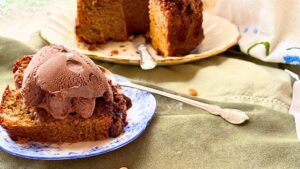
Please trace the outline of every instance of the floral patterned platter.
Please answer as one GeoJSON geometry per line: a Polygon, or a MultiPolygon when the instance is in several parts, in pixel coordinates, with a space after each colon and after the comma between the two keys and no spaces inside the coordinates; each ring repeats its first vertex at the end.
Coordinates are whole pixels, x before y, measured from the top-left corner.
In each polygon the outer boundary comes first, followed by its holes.
{"type": "MultiPolygon", "coordinates": [[[[103,154],[117,149],[131,142],[136,139],[142,134],[153,117],[156,111],[156,101],[153,95],[147,92],[135,89],[123,87],[123,91],[125,95],[131,98],[133,106],[129,109],[127,118],[128,124],[125,128],[123,133],[117,138],[111,138],[107,140],[102,141],[84,142],[74,143],[52,144],[46,144],[31,142],[24,144],[17,143],[10,139],[8,135],[2,127],[0,127],[0,148],[9,153],[13,155],[25,158],[43,160],[57,160],[72,159],[83,158],[103,154]]],[[[124,77],[116,76],[117,81],[127,81],[124,77]]]]}

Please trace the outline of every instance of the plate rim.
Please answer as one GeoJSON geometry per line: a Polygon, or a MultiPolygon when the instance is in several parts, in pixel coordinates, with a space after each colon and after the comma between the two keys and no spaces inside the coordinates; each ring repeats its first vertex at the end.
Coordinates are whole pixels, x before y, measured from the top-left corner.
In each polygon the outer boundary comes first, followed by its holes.
{"type": "MultiPolygon", "coordinates": [[[[15,152],[10,149],[6,147],[0,142],[0,149],[1,149],[9,154],[14,155],[14,156],[28,159],[39,160],[46,160],[50,161],[55,160],[61,160],[80,159],[95,156],[101,155],[115,150],[127,145],[135,140],[144,133],[146,129],[149,125],[157,112],[157,102],[153,94],[149,92],[138,89],[135,89],[127,87],[130,90],[137,90],[140,92],[144,92],[148,94],[149,99],[152,99],[154,104],[153,106],[154,108],[152,113],[150,117],[145,124],[138,133],[131,138],[125,141],[125,142],[107,150],[98,152],[97,151],[90,153],[81,155],[79,154],[74,154],[68,155],[70,154],[65,154],[61,156],[54,156],[53,154],[53,157],[47,156],[37,156],[25,155],[21,153],[15,152]]],[[[118,79],[124,80],[128,81],[128,79],[122,76],[114,74],[114,76],[118,79]]],[[[7,133],[4,128],[0,125],[0,131],[7,133]]],[[[12,140],[10,141],[12,141],[17,144],[17,143],[12,140]]],[[[7,138],[2,138],[5,139],[7,138]]]]}

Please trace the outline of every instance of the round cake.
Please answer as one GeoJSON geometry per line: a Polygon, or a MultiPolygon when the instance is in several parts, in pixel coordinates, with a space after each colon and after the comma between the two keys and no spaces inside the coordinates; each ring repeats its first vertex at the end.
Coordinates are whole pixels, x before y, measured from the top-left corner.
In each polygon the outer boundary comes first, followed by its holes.
{"type": "Polygon", "coordinates": [[[99,44],[104,43],[110,40],[119,41],[126,41],[131,34],[143,33],[150,32],[151,45],[163,56],[179,56],[187,54],[197,46],[204,38],[202,26],[203,19],[202,10],[202,0],[118,0],[77,0],[77,12],[75,32],[78,40],[91,44],[99,44]]]}

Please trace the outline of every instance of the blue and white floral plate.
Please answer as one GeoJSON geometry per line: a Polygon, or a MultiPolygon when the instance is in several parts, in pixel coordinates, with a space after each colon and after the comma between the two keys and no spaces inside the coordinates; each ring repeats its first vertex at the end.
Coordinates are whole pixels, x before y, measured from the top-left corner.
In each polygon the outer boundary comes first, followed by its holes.
{"type": "MultiPolygon", "coordinates": [[[[124,94],[129,97],[132,101],[132,107],[129,109],[127,118],[128,124],[125,128],[123,134],[116,138],[111,138],[107,140],[101,141],[86,142],[57,144],[49,144],[35,143],[31,142],[26,144],[20,144],[13,141],[10,138],[2,127],[0,127],[0,148],[9,153],[13,155],[25,158],[43,160],[59,160],[70,159],[83,158],[103,154],[117,149],[131,142],[143,133],[147,126],[150,122],[154,115],[156,111],[156,101],[153,95],[147,92],[135,89],[123,87],[124,94]]],[[[126,79],[118,76],[116,76],[117,81],[127,81],[126,79]]]]}

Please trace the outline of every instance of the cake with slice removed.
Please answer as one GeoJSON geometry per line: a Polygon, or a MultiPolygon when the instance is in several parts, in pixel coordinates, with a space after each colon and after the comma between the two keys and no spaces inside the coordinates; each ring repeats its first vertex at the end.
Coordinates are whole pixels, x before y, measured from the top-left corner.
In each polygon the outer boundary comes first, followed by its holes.
{"type": "Polygon", "coordinates": [[[202,4],[201,0],[149,0],[124,0],[77,0],[77,12],[75,32],[78,40],[86,43],[93,44],[105,43],[109,40],[118,41],[126,41],[131,34],[150,32],[150,37],[152,45],[158,52],[160,54],[164,56],[180,56],[188,54],[192,50],[204,39],[202,24],[202,4]]]}

